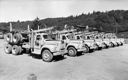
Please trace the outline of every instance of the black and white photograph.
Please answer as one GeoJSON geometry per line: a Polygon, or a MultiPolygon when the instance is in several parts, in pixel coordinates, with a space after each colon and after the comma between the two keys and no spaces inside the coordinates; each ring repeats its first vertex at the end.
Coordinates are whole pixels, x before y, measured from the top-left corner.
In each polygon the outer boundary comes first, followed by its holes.
{"type": "Polygon", "coordinates": [[[0,0],[0,80],[128,80],[128,0],[0,0]]]}

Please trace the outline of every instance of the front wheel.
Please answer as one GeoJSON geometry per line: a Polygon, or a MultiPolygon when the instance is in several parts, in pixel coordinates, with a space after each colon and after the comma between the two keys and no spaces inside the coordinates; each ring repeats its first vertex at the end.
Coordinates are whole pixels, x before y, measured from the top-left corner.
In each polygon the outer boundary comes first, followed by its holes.
{"type": "Polygon", "coordinates": [[[111,46],[109,47],[114,47],[115,46],[114,43],[110,42],[111,46]]]}
{"type": "Polygon", "coordinates": [[[43,50],[42,55],[42,60],[46,62],[51,62],[53,59],[53,55],[50,51],[46,49],[47,50],[43,50]]]}
{"type": "Polygon", "coordinates": [[[104,49],[108,48],[107,44],[105,43],[103,43],[104,47],[103,46],[104,49]]]}
{"type": "Polygon", "coordinates": [[[123,45],[122,41],[121,43],[121,47],[123,45]]]}
{"type": "Polygon", "coordinates": [[[77,50],[73,47],[69,47],[68,50],[68,55],[72,57],[73,57],[77,55],[77,50]]]}
{"type": "Polygon", "coordinates": [[[95,50],[99,50],[99,46],[96,44],[94,44],[95,48],[95,50]]]}
{"type": "Polygon", "coordinates": [[[83,52],[87,53],[90,52],[90,48],[86,45],[85,44],[86,51],[83,52]]]}

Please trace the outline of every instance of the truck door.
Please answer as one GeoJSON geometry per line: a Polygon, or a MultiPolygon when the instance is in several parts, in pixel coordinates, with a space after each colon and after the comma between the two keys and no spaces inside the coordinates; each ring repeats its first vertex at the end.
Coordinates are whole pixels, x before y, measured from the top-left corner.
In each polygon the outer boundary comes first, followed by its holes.
{"type": "Polygon", "coordinates": [[[34,48],[39,49],[40,49],[41,45],[41,43],[40,43],[42,40],[42,36],[40,35],[36,35],[34,43],[34,48]]]}
{"type": "Polygon", "coordinates": [[[62,35],[62,39],[65,43],[66,41],[66,36],[64,35],[62,35]]]}

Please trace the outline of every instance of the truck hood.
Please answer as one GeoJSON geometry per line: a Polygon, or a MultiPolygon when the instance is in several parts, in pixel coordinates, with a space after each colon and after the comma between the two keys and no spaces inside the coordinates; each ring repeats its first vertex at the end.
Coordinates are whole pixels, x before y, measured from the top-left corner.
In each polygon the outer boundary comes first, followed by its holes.
{"type": "Polygon", "coordinates": [[[52,40],[54,41],[51,40],[49,41],[45,41],[45,44],[51,45],[55,45],[61,43],[61,41],[56,41],[52,40]]]}
{"type": "Polygon", "coordinates": [[[84,40],[85,43],[94,43],[94,40],[84,40]]]}
{"type": "Polygon", "coordinates": [[[83,42],[83,40],[71,40],[68,42],[73,43],[78,43],[78,44],[83,42]]]}

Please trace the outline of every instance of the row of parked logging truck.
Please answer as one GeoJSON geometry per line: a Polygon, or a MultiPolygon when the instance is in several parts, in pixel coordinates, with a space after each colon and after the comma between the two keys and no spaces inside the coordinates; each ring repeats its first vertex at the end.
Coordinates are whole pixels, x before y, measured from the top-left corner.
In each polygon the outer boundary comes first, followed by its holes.
{"type": "Polygon", "coordinates": [[[60,57],[64,57],[62,56],[67,55],[73,57],[77,56],[78,54],[82,54],[91,52],[97,50],[105,49],[106,48],[119,46],[123,45],[124,41],[125,40],[121,38],[117,38],[113,33],[107,33],[89,32],[78,32],[70,30],[65,30],[56,32],[48,33],[47,29],[43,30],[29,31],[25,33],[12,31],[11,32],[6,34],[5,39],[7,43],[4,49],[7,54],[19,55],[26,52],[30,54],[39,54],[42,58],[42,60],[46,62],[50,62],[54,60],[55,56],[60,57]]]}

